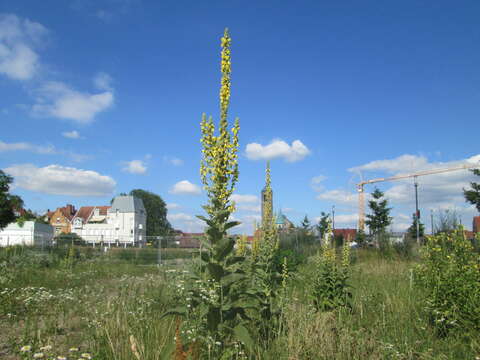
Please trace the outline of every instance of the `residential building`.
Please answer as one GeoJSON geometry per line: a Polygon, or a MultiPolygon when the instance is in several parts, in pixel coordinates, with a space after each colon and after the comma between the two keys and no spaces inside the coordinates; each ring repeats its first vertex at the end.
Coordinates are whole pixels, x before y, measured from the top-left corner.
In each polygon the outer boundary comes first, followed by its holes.
{"type": "Polygon", "coordinates": [[[99,243],[121,245],[125,246],[130,245],[140,245],[146,243],[146,212],[142,200],[132,196],[118,196],[114,198],[111,206],[87,206],[81,207],[75,215],[72,221],[72,232],[77,234],[81,237],[88,243],[94,244],[99,243]]]}
{"type": "Polygon", "coordinates": [[[76,211],[74,205],[68,204],[64,207],[60,207],[53,211],[48,211],[46,215],[46,219],[54,228],[55,236],[59,235],[62,233],[71,233],[71,222],[74,216],[76,211]]]}
{"type": "Polygon", "coordinates": [[[0,232],[0,246],[4,247],[16,245],[33,246],[48,246],[52,245],[54,234],[54,229],[51,225],[39,223],[32,221],[26,221],[21,225],[16,222],[11,223],[0,232]]]}

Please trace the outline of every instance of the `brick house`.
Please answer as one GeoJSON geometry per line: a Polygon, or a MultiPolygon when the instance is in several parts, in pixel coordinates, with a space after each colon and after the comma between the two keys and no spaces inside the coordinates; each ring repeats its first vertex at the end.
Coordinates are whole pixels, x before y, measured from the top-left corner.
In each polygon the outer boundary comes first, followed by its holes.
{"type": "Polygon", "coordinates": [[[48,211],[46,215],[46,219],[53,227],[55,236],[56,236],[62,233],[71,233],[71,222],[74,216],[76,211],[74,205],[68,204],[64,207],[60,207],[53,211],[48,211]]]}

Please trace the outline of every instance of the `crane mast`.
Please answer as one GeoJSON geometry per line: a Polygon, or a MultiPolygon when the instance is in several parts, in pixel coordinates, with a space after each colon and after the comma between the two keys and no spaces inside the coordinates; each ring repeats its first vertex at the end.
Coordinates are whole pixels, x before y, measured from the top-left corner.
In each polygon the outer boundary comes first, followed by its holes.
{"type": "Polygon", "coordinates": [[[378,178],[362,181],[357,184],[358,198],[358,213],[359,217],[358,222],[358,231],[364,231],[365,223],[365,202],[364,185],[373,183],[389,181],[393,181],[408,178],[415,178],[419,176],[423,176],[448,172],[460,170],[470,169],[479,167],[480,165],[466,164],[456,167],[439,169],[429,170],[419,172],[410,174],[404,174],[391,177],[383,178],[378,178]]]}

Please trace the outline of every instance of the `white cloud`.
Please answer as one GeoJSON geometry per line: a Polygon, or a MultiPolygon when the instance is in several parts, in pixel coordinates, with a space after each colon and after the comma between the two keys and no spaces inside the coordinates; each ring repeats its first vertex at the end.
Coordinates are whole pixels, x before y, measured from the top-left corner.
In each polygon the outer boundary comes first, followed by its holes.
{"type": "Polygon", "coordinates": [[[57,154],[58,152],[53,145],[40,146],[25,142],[11,143],[6,143],[0,140],[0,152],[17,151],[28,151],[39,154],[46,154],[48,155],[53,154],[57,154]]]}
{"type": "Polygon", "coordinates": [[[311,179],[311,185],[312,189],[318,192],[322,191],[325,187],[321,184],[327,177],[323,175],[318,175],[320,176],[316,176],[311,179]]]}
{"type": "Polygon", "coordinates": [[[371,171],[375,170],[389,172],[387,173],[408,172],[414,172],[428,168],[429,164],[427,158],[423,156],[419,156],[406,154],[393,159],[377,160],[370,162],[366,164],[348,169],[350,172],[367,171],[371,171]]]}
{"type": "Polygon", "coordinates": [[[247,195],[236,194],[232,194],[231,199],[232,200],[236,202],[237,204],[244,203],[255,203],[259,202],[259,200],[258,196],[254,195],[250,195],[246,194],[247,195]]]}
{"type": "Polygon", "coordinates": [[[147,168],[145,162],[141,160],[132,160],[124,163],[127,165],[121,170],[134,174],[145,174],[147,170],[147,168]]]}
{"type": "Polygon", "coordinates": [[[175,213],[173,214],[168,214],[167,217],[169,221],[190,221],[194,220],[194,217],[188,214],[184,213],[175,213]]]}
{"type": "Polygon", "coordinates": [[[205,223],[199,219],[189,214],[185,213],[176,213],[172,214],[167,214],[167,218],[174,228],[181,230],[184,232],[203,232],[205,227],[205,223]]]}
{"type": "Polygon", "coordinates": [[[42,146],[43,145],[37,145],[26,142],[11,143],[7,143],[0,141],[0,152],[19,151],[27,151],[38,154],[45,155],[62,155],[67,157],[71,159],[76,162],[81,162],[86,160],[91,157],[88,155],[78,154],[71,151],[61,150],[50,144],[42,146]]]}
{"type": "Polygon", "coordinates": [[[246,156],[251,160],[267,160],[277,158],[282,158],[288,162],[295,162],[301,160],[310,154],[310,150],[299,140],[293,141],[291,145],[282,140],[277,139],[272,141],[271,143],[265,146],[257,143],[251,143],[246,145],[246,156]]]}
{"type": "Polygon", "coordinates": [[[170,210],[177,209],[181,207],[179,204],[175,203],[167,203],[166,206],[168,210],[170,210]]]}
{"type": "MultiPolygon", "coordinates": [[[[422,220],[427,222],[424,213],[428,213],[431,209],[443,209],[454,208],[464,214],[464,224],[470,227],[471,218],[475,213],[470,205],[466,204],[463,195],[463,188],[469,188],[470,181],[479,181],[468,169],[417,177],[418,189],[419,208],[423,212],[422,220]]],[[[443,169],[461,166],[467,164],[480,164],[480,154],[464,159],[446,162],[431,162],[425,157],[406,154],[393,159],[376,160],[360,166],[349,168],[351,172],[362,171],[367,172],[371,171],[382,172],[391,176],[435,169],[443,169]]],[[[368,199],[376,184],[384,190],[385,196],[389,201],[389,205],[393,208],[394,221],[391,227],[395,230],[402,230],[411,224],[411,217],[407,220],[404,214],[413,213],[415,208],[415,190],[413,177],[394,181],[365,185],[366,205],[365,210],[368,214],[368,199]],[[399,215],[395,211],[400,211],[399,215]]],[[[340,189],[335,189],[318,194],[317,199],[339,203],[350,204],[353,208],[358,200],[358,194],[340,189]]],[[[369,178],[364,176],[365,180],[369,178]]]]}
{"type": "Polygon", "coordinates": [[[81,137],[78,131],[74,130],[73,131],[67,132],[62,132],[62,136],[67,137],[65,138],[75,139],[79,139],[81,137]]]}
{"type": "Polygon", "coordinates": [[[81,124],[86,124],[92,122],[97,114],[110,108],[114,102],[114,95],[112,91],[105,91],[97,94],[83,93],[75,90],[60,82],[50,81],[45,83],[42,87],[37,90],[38,98],[32,108],[32,114],[41,117],[54,117],[62,119],[69,119],[81,124]]]}
{"type": "Polygon", "coordinates": [[[234,194],[231,196],[231,200],[234,201],[237,205],[237,209],[240,210],[251,212],[260,212],[261,210],[259,197],[255,195],[247,194],[241,195],[243,194],[234,194]]]}
{"type": "Polygon", "coordinates": [[[58,195],[81,196],[106,196],[113,193],[116,183],[110,176],[102,175],[97,172],[58,165],[51,165],[43,167],[38,167],[32,164],[23,164],[19,165],[13,165],[3,170],[14,177],[15,185],[21,188],[42,193],[58,195]]]}
{"type": "Polygon", "coordinates": [[[349,204],[352,205],[356,204],[358,201],[358,195],[352,192],[349,192],[341,189],[337,189],[335,190],[331,190],[318,194],[316,198],[319,200],[323,200],[328,201],[335,203],[349,204]]]}
{"type": "Polygon", "coordinates": [[[168,156],[164,156],[163,159],[166,162],[170,163],[172,165],[176,166],[180,166],[184,164],[184,161],[181,159],[174,157],[168,156]]]}
{"type": "Polygon", "coordinates": [[[113,80],[111,76],[108,74],[103,72],[100,72],[94,77],[93,81],[96,88],[100,90],[113,92],[113,88],[111,84],[112,84],[113,80]]]}
{"type": "Polygon", "coordinates": [[[28,80],[35,76],[40,66],[39,60],[35,48],[41,46],[44,38],[48,31],[43,25],[26,19],[22,19],[12,14],[0,14],[0,73],[5,75],[10,78],[18,80],[28,80]]]}
{"type": "Polygon", "coordinates": [[[201,191],[200,187],[192,183],[187,180],[183,180],[178,182],[170,189],[169,193],[179,195],[198,195],[202,192],[201,191]]]}
{"type": "Polygon", "coordinates": [[[261,206],[259,205],[238,205],[237,208],[239,210],[247,211],[252,212],[260,212],[261,210],[261,206]]]}

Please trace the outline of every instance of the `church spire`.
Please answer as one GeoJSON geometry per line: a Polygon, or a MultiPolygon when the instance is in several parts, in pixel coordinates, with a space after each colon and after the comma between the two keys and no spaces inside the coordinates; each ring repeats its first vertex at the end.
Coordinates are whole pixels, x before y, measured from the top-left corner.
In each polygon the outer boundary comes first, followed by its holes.
{"type": "Polygon", "coordinates": [[[271,187],[271,180],[270,163],[271,162],[267,161],[266,169],[265,182],[265,186],[262,191],[262,228],[264,229],[271,224],[273,217],[273,193],[271,187]]]}

